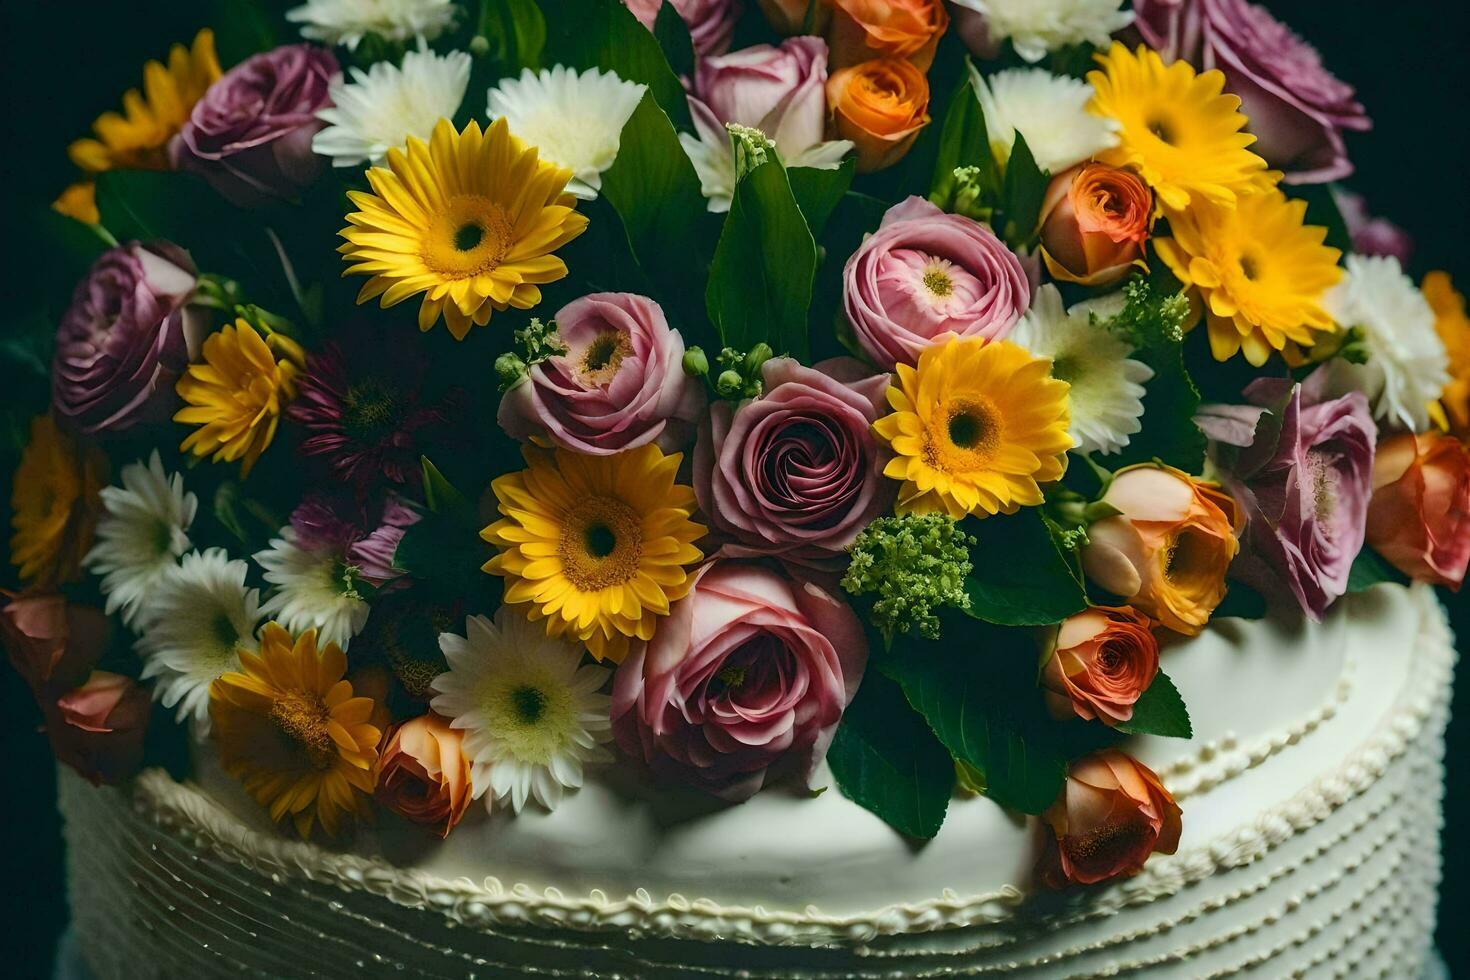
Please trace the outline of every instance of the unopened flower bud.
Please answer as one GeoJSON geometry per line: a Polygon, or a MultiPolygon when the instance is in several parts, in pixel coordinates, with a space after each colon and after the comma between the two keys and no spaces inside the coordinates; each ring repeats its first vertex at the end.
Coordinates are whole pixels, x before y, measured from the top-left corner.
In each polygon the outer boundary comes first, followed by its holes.
{"type": "Polygon", "coordinates": [[[709,360],[702,348],[695,346],[686,350],[682,359],[682,367],[685,373],[692,377],[703,377],[707,375],[709,370],[709,360]]]}

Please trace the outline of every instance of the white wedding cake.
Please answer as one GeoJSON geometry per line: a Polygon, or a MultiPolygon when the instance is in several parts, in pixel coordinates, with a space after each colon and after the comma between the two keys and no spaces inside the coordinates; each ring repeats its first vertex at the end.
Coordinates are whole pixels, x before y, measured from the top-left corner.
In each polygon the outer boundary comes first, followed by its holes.
{"type": "Polygon", "coordinates": [[[642,794],[607,773],[551,811],[489,816],[477,810],[443,843],[386,813],[340,848],[289,840],[202,751],[197,780],[181,784],[152,769],[126,787],[98,792],[64,769],[62,790],[76,931],[96,978],[252,976],[863,978],[1014,975],[1028,977],[1418,977],[1430,951],[1440,864],[1443,732],[1455,653],[1442,611],[1428,588],[1388,585],[1346,599],[1322,622],[1217,620],[1200,636],[1166,649],[1164,664],[1194,709],[1195,736],[1188,741],[1137,737],[1129,747],[1191,812],[1176,854],[1155,856],[1138,876],[1061,897],[1033,886],[1042,828],[982,797],[955,800],[941,834],[919,847],[834,790],[812,799],[774,788],[735,806],[642,794]]]}

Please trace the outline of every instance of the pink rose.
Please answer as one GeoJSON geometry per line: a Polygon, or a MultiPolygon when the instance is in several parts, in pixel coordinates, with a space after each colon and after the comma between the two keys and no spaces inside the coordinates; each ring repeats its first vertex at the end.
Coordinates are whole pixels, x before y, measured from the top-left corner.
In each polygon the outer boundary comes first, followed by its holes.
{"type": "Polygon", "coordinates": [[[869,375],[859,362],[843,357],[808,368],[789,358],[772,358],[763,365],[763,396],[733,406],[727,400],[715,403],[701,432],[694,456],[696,494],[712,528],[736,540],[723,551],[727,556],[780,555],[799,561],[820,562],[840,554],[869,522],[890,506],[896,484],[881,477],[885,459],[870,427],[885,411],[889,375],[869,375]]]}
{"type": "MultiPolygon", "coordinates": [[[[668,0],[688,26],[692,43],[696,54],[702,56],[721,54],[729,48],[739,10],[736,0],[668,0]]],[[[663,0],[623,0],[625,4],[645,27],[652,31],[663,0]]]]}
{"type": "Polygon", "coordinates": [[[684,339],[670,328],[658,303],[630,293],[597,293],[573,301],[556,314],[557,331],[568,352],[532,366],[526,379],[504,394],[498,413],[499,425],[520,441],[543,435],[563,447],[588,454],[609,455],[657,441],[668,452],[686,444],[705,405],[704,386],[683,371],[684,339]]]}
{"type": "Polygon", "coordinates": [[[111,624],[105,614],[95,607],[69,604],[61,594],[19,595],[6,593],[8,600],[0,610],[0,637],[13,667],[43,700],[47,692],[54,694],[82,683],[106,650],[111,639],[111,624]]]}
{"type": "Polygon", "coordinates": [[[1085,720],[1099,719],[1109,726],[1132,719],[1134,705],[1155,679],[1159,668],[1159,650],[1149,619],[1127,606],[1121,607],[1094,607],[1069,617],[1058,627],[1049,652],[1044,657],[1040,681],[1050,713],[1058,720],[1076,716],[1085,720]]]}
{"type": "Polygon", "coordinates": [[[859,347],[878,367],[890,371],[897,363],[916,364],[920,351],[946,336],[1004,339],[1031,303],[1031,287],[1019,259],[984,225],[957,214],[948,214],[916,195],[888,209],[879,228],[848,260],[844,270],[844,307],[859,347]]]}
{"type": "Polygon", "coordinates": [[[733,802],[751,797],[771,776],[791,771],[808,772],[823,757],[843,711],[857,690],[867,658],[866,640],[857,617],[848,606],[811,583],[793,582],[763,565],[718,560],[699,569],[688,596],[677,602],[650,642],[630,654],[615,674],[612,709],[613,731],[624,752],[644,760],[657,774],[683,781],[733,802]]]}
{"type": "Polygon", "coordinates": [[[803,152],[823,142],[826,119],[827,44],[817,37],[793,37],[776,46],[761,44],[723,55],[699,59],[695,74],[695,92],[721,124],[733,123],[759,129],[776,142],[784,159],[792,161],[803,152]]]}
{"type": "Polygon", "coordinates": [[[102,671],[93,671],[84,684],[66,693],[52,703],[43,705],[47,733],[57,759],[71,767],[95,785],[115,784],[135,773],[142,764],[144,738],[150,711],[150,699],[146,690],[126,676],[102,671]]]}
{"type": "Polygon", "coordinates": [[[1061,887],[1068,883],[1087,884],[1138,874],[1152,852],[1171,854],[1177,850],[1182,828],[1180,808],[1152,770],[1118,750],[1103,750],[1072,763],[1060,798],[1041,816],[1056,837],[1056,846],[1043,861],[1042,880],[1051,887],[1061,887]]]}

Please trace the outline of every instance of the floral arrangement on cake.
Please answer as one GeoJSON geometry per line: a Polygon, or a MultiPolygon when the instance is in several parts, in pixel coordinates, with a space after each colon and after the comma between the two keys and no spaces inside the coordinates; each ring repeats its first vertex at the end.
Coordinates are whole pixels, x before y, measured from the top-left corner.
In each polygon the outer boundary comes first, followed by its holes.
{"type": "Polygon", "coordinates": [[[145,763],[179,766],[189,742],[216,758],[287,834],[339,836],[388,812],[444,837],[477,805],[512,812],[553,809],[599,765],[623,765],[649,793],[694,791],[736,803],[774,783],[841,792],[913,839],[934,837],[955,794],[982,794],[1049,827],[1039,877],[1055,885],[1107,881],[1178,845],[1182,813],[1163,783],[1128,753],[1129,735],[1190,736],[1188,708],[1160,665],[1160,649],[1224,616],[1321,616],[1343,595],[1390,579],[1460,586],[1470,553],[1470,319],[1447,274],[1408,278],[1406,237],[1336,183],[1351,173],[1343,132],[1368,129],[1366,112],[1303,39],[1246,0],[807,0],[470,0],[309,0],[277,22],[251,5],[172,51],[68,150],[80,176],[45,214],[43,244],[66,282],[53,305],[11,323],[3,354],[15,464],[11,504],[13,584],[0,615],[9,657],[36,693],[56,756],[99,784],[123,781],[145,763]]]}

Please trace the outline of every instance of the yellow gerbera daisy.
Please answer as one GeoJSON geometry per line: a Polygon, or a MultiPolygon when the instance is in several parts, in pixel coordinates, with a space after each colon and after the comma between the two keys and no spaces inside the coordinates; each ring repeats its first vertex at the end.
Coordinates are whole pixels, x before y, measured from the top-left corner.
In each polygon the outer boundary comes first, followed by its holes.
{"type": "Polygon", "coordinates": [[[11,560],[23,582],[43,591],[79,577],[81,560],[91,546],[100,507],[100,491],[106,480],[107,463],[105,455],[93,445],[82,445],[58,428],[49,414],[32,419],[29,439],[14,474],[11,499],[13,533],[10,540],[11,560]]]}
{"type": "Polygon", "coordinates": [[[123,96],[123,114],[112,111],[103,113],[93,124],[94,138],[77,139],[68,147],[68,155],[77,166],[91,174],[117,169],[168,169],[167,148],[170,139],[179,132],[195,104],[221,74],[211,29],[202,29],[195,36],[191,49],[177,43],[171,48],[167,67],[157,61],[149,61],[144,67],[144,90],[131,89],[123,96]]]}
{"type": "Polygon", "coordinates": [[[1154,241],[1159,256],[1187,288],[1195,290],[1204,307],[1213,355],[1221,362],[1242,351],[1251,365],[1262,366],[1275,350],[1297,364],[1301,347],[1309,346],[1339,329],[1321,304],[1325,292],[1341,279],[1340,250],[1325,245],[1326,228],[1304,225],[1306,203],[1274,191],[1241,197],[1233,209],[1204,204],[1169,216],[1173,237],[1154,241]]]}
{"type": "Polygon", "coordinates": [[[622,662],[632,637],[650,640],[658,617],[668,614],[671,602],[684,596],[690,584],[687,567],[704,557],[694,544],[707,530],[689,518],[697,507],[693,489],[673,482],[683,454],[665,455],[652,444],[610,456],[588,456],[565,451],[524,450],[529,469],[497,478],[492,484],[503,518],[485,529],[481,536],[500,550],[483,568],[506,579],[505,603],[524,606],[531,621],[545,619],[548,636],[571,635],[585,643],[596,658],[622,662]]]}
{"type": "Polygon", "coordinates": [[[472,325],[486,325],[494,310],[529,309],[541,301],[539,286],[567,276],[566,263],[551,254],[586,230],[587,218],[573,210],[574,196],[563,192],[572,172],[539,159],[536,150],[511,134],[503,116],[483,133],[473,120],[458,134],[447,119],[439,120],[428,144],[409,136],[407,150],[389,149],[386,168],[372,168],[366,173],[373,193],[350,191],[347,196],[361,210],[346,216],[350,225],[339,233],[346,241],[338,249],[351,264],[345,272],[371,275],[357,297],[359,304],[378,296],[383,308],[423,293],[418,319],[420,330],[428,331],[442,315],[453,337],[463,340],[472,325]]]}
{"type": "Polygon", "coordinates": [[[284,405],[296,394],[296,380],[304,360],[299,346],[282,335],[273,333],[268,342],[243,318],[207,337],[203,345],[203,362],[191,365],[175,387],[187,406],[172,416],[176,422],[200,426],[182,441],[181,450],[202,457],[213,454],[213,462],[243,460],[241,474],[246,476],[275,435],[284,405]],[[285,354],[278,362],[273,349],[285,354]]]}
{"type": "Polygon", "coordinates": [[[259,653],[239,650],[242,671],[226,673],[210,684],[210,717],[223,768],[242,782],[246,791],[278,821],[290,816],[302,838],[307,838],[318,819],[328,835],[336,836],[343,819],[362,815],[376,783],[380,729],[369,722],[378,706],[370,697],[354,697],[352,683],[344,678],[348,661],[338,646],[330,643],[319,651],[313,629],[295,639],[276,622],[262,628],[259,653]]]}
{"type": "Polygon", "coordinates": [[[1155,190],[1161,204],[1177,210],[1187,207],[1196,196],[1223,206],[1233,206],[1237,195],[1272,187],[1279,175],[1268,171],[1266,161],[1246,148],[1256,139],[1243,131],[1248,119],[1239,112],[1240,98],[1223,93],[1224,75],[1216,69],[1199,74],[1184,60],[1165,66],[1157,52],[1140,45],[1135,54],[1116,41],[1108,53],[1095,56],[1103,70],[1090,71],[1088,79],[1096,91],[1088,110],[1119,122],[1118,145],[1097,155],[1096,159],[1111,166],[1134,168],[1155,190]]]}
{"type": "Polygon", "coordinates": [[[1431,414],[1440,427],[1463,437],[1470,436],[1470,318],[1467,314],[1464,295],[1456,290],[1448,273],[1441,271],[1427,273],[1421,285],[1421,291],[1435,313],[1435,326],[1447,352],[1450,380],[1444,389],[1439,402],[1431,408],[1431,414]]]}
{"type": "Polygon", "coordinates": [[[1051,360],[1037,357],[1011,341],[986,342],[973,337],[928,347],[921,353],[916,367],[897,364],[897,382],[887,389],[893,412],[874,423],[875,433],[890,444],[896,455],[885,468],[885,476],[904,481],[897,504],[898,513],[944,512],[952,518],[1014,512],[1044,502],[1039,484],[1059,480],[1066,468],[1066,452],[1074,445],[1070,434],[1069,384],[1051,377],[1051,360]]]}

